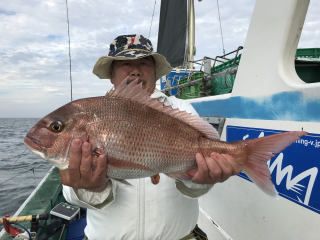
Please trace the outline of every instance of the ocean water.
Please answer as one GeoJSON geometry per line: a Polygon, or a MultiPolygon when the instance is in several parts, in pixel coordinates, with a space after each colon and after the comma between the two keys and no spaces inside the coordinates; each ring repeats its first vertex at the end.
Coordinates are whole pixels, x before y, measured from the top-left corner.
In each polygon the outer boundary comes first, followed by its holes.
{"type": "Polygon", "coordinates": [[[21,118],[16,119],[4,118],[0,118],[0,218],[4,217],[6,213],[11,216],[18,210],[20,206],[27,198],[51,168],[52,166],[25,148],[24,138],[33,125],[39,121],[39,119],[31,118],[33,119],[21,118]],[[16,158],[22,153],[23,153],[18,160],[16,158]]]}

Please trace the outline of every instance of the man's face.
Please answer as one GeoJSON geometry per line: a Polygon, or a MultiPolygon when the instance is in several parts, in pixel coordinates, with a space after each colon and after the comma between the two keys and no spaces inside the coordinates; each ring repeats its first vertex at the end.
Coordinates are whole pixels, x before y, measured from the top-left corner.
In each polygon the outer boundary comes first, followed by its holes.
{"type": "Polygon", "coordinates": [[[152,93],[154,91],[156,83],[155,67],[154,62],[151,56],[147,57],[133,60],[117,60],[113,61],[113,71],[111,71],[110,76],[111,83],[116,87],[128,76],[128,84],[139,76],[139,82],[143,82],[143,89],[149,87],[148,92],[152,93]]]}

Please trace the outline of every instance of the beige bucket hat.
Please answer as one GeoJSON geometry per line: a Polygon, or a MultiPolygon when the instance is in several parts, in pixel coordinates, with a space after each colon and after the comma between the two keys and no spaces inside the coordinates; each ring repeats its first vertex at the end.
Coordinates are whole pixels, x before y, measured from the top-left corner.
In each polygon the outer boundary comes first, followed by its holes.
{"type": "Polygon", "coordinates": [[[133,35],[125,35],[119,36],[111,43],[108,56],[104,56],[100,57],[94,66],[93,73],[101,79],[110,79],[110,70],[112,61],[117,60],[132,60],[149,56],[153,57],[155,61],[156,75],[156,79],[159,79],[163,76],[168,74],[173,70],[169,63],[163,55],[154,52],[151,41],[141,35],[135,34],[133,35]]]}

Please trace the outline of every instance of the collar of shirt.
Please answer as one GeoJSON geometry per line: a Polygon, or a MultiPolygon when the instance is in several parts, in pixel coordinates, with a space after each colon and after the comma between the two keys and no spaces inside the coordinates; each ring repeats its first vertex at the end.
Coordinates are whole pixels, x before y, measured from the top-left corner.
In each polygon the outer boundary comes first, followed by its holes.
{"type": "Polygon", "coordinates": [[[157,89],[156,88],[151,96],[151,98],[161,98],[159,97],[163,98],[161,97],[166,98],[167,98],[167,96],[159,90],[157,89]]]}
{"type": "Polygon", "coordinates": [[[173,105],[173,103],[170,99],[169,97],[168,97],[163,93],[159,90],[157,89],[155,89],[153,93],[150,97],[153,98],[157,99],[159,102],[163,102],[165,106],[169,106],[173,105]]]}

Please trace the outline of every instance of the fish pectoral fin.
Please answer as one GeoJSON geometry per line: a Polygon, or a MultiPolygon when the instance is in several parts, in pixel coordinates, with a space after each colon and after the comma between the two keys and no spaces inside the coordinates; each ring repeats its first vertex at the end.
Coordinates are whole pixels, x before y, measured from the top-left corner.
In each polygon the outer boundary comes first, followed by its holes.
{"type": "Polygon", "coordinates": [[[121,183],[128,186],[134,186],[128,182],[124,179],[111,178],[109,178],[113,180],[121,183]]]}
{"type": "Polygon", "coordinates": [[[150,177],[151,178],[151,182],[155,185],[157,185],[160,181],[160,175],[158,174],[155,175],[150,177]]]}
{"type": "Polygon", "coordinates": [[[196,168],[189,170],[185,172],[169,174],[166,174],[168,177],[179,180],[184,180],[191,181],[195,175],[198,171],[198,169],[196,168]]]}

